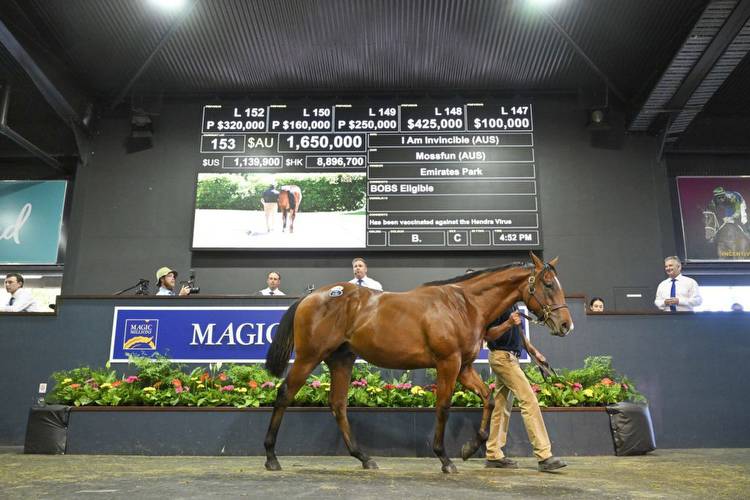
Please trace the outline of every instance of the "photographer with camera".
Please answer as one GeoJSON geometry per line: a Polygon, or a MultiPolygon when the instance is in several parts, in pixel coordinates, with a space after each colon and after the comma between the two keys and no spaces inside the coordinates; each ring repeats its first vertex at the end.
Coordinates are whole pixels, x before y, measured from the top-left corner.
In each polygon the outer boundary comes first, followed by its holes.
{"type": "Polygon", "coordinates": [[[158,286],[157,296],[184,296],[188,295],[192,292],[191,282],[183,283],[178,292],[175,292],[177,272],[167,267],[162,267],[156,271],[156,275],[158,286]]]}

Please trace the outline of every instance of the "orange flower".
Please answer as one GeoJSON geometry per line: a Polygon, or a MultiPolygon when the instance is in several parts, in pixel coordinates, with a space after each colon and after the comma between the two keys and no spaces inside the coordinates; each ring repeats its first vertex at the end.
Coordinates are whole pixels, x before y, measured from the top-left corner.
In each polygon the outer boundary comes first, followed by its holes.
{"type": "Polygon", "coordinates": [[[210,377],[209,373],[208,372],[204,372],[200,377],[200,381],[201,383],[205,383],[210,377]]]}
{"type": "Polygon", "coordinates": [[[180,380],[176,378],[171,381],[172,385],[176,388],[181,388],[182,386],[182,384],[180,380]]]}
{"type": "Polygon", "coordinates": [[[226,373],[223,372],[218,375],[218,379],[222,381],[226,381],[227,380],[227,376],[226,373]]]}
{"type": "Polygon", "coordinates": [[[255,380],[251,380],[248,382],[248,386],[253,389],[256,389],[258,386],[257,382],[255,380]]]}
{"type": "Polygon", "coordinates": [[[112,387],[117,387],[122,384],[122,381],[118,381],[120,380],[116,381],[112,383],[112,387]]]}
{"type": "Polygon", "coordinates": [[[73,388],[74,389],[80,388],[81,384],[75,383],[72,384],[71,383],[69,387],[73,388]]]}
{"type": "Polygon", "coordinates": [[[610,386],[614,384],[614,382],[610,379],[606,377],[601,380],[601,384],[605,385],[606,386],[610,386]]]}
{"type": "Polygon", "coordinates": [[[554,383],[553,385],[558,388],[560,389],[564,389],[565,387],[565,385],[561,383],[554,383]]]}

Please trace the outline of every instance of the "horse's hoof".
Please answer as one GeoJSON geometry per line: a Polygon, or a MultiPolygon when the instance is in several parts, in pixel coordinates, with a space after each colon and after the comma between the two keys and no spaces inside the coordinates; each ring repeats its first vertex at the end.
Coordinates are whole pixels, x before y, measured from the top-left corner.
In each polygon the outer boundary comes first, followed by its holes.
{"type": "Polygon", "coordinates": [[[456,467],[453,463],[449,463],[442,466],[442,472],[447,474],[458,473],[458,471],[456,467]]]}
{"type": "Polygon", "coordinates": [[[461,452],[461,456],[464,461],[468,460],[471,457],[477,452],[478,448],[475,442],[469,442],[465,443],[462,447],[461,452]]]}
{"type": "Polygon", "coordinates": [[[266,470],[271,471],[278,471],[282,470],[280,464],[276,458],[272,458],[274,459],[269,459],[265,462],[265,466],[266,470]]]}
{"type": "Polygon", "coordinates": [[[368,460],[362,463],[363,468],[372,470],[379,469],[379,467],[375,461],[371,459],[368,459],[368,460]]]}

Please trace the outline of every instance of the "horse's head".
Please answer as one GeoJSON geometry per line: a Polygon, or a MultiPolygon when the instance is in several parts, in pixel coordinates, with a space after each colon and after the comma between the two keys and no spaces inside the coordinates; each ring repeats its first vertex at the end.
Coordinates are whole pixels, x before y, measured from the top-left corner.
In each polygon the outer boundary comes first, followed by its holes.
{"type": "Polygon", "coordinates": [[[555,267],[558,261],[557,257],[545,264],[531,252],[530,254],[534,264],[534,269],[527,282],[521,290],[523,300],[528,307],[537,317],[539,323],[544,324],[550,329],[553,335],[564,337],[573,330],[574,324],[565,300],[564,292],[558,279],[555,267]]]}
{"type": "Polygon", "coordinates": [[[703,213],[705,235],[705,239],[709,241],[713,241],[718,231],[719,227],[718,219],[713,211],[705,210],[703,213]]]}

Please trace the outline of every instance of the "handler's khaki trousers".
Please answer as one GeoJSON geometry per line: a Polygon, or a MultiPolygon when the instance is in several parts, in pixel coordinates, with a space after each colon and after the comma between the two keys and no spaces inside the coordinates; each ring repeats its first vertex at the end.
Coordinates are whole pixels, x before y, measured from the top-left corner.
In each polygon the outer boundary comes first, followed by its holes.
{"type": "Polygon", "coordinates": [[[274,225],[276,214],[278,211],[278,206],[277,202],[263,202],[265,218],[268,232],[274,229],[275,223],[274,225]]]}
{"type": "Polygon", "coordinates": [[[535,455],[540,462],[552,456],[550,442],[537,400],[528,380],[521,369],[518,360],[514,354],[507,351],[498,350],[489,352],[489,363],[496,377],[495,407],[491,416],[489,436],[486,445],[486,459],[497,460],[503,458],[504,454],[502,448],[506,445],[511,411],[515,395],[519,400],[519,404],[525,427],[535,455]]]}

